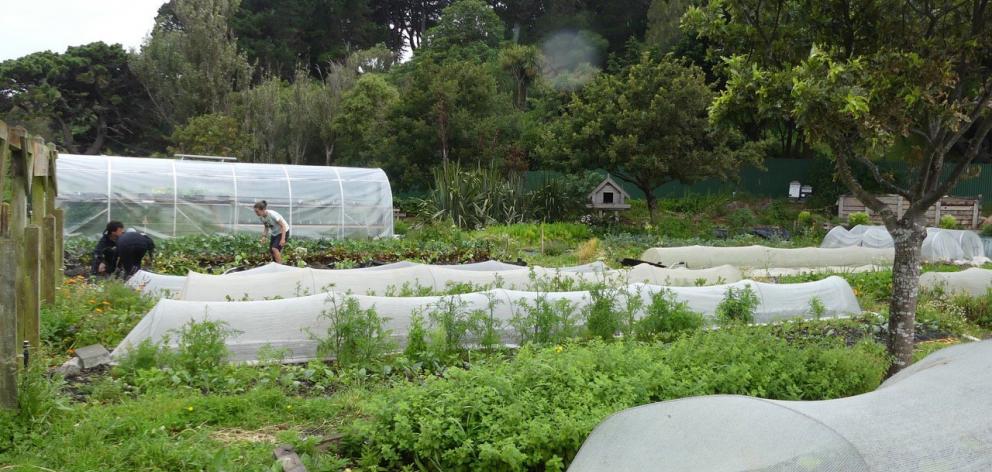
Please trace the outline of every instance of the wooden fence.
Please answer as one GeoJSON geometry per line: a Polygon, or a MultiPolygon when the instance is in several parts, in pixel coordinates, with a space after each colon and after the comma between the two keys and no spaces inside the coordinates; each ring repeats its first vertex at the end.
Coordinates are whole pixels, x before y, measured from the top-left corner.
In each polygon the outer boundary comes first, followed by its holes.
{"type": "MultiPolygon", "coordinates": [[[[974,197],[965,197],[945,196],[927,210],[926,215],[926,226],[938,226],[941,217],[948,215],[953,216],[961,227],[971,229],[977,229],[981,222],[981,195],[974,197]]],[[[838,216],[846,220],[851,213],[866,212],[874,223],[881,224],[881,218],[866,208],[864,204],[854,196],[844,195],[838,199],[838,216]]],[[[909,207],[909,201],[900,196],[892,194],[878,197],[883,203],[900,217],[909,207]]]]}
{"type": "Polygon", "coordinates": [[[18,367],[23,361],[21,346],[26,342],[33,348],[40,346],[40,304],[54,302],[57,285],[61,283],[63,260],[62,212],[55,208],[56,189],[55,164],[57,153],[55,146],[44,142],[40,137],[31,136],[21,127],[10,127],[0,120],[0,196],[4,197],[0,210],[0,408],[17,408],[16,381],[18,367]]]}

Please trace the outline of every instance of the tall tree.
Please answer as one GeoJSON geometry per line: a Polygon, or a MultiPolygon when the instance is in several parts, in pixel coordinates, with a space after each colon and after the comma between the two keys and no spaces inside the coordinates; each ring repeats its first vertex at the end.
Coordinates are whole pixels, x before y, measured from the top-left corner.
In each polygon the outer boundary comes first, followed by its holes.
{"type": "Polygon", "coordinates": [[[707,111],[714,95],[704,80],[704,75],[698,67],[686,66],[670,57],[658,59],[644,52],[639,62],[616,74],[602,74],[578,93],[562,118],[550,126],[538,151],[571,168],[602,168],[614,175],[637,186],[645,195],[653,222],[656,215],[655,188],[672,181],[691,183],[710,177],[729,178],[742,164],[755,161],[757,154],[729,130],[710,126],[707,111]]]}
{"type": "Polygon", "coordinates": [[[151,35],[132,61],[132,66],[146,88],[162,120],[170,126],[182,124],[191,117],[202,114],[223,112],[228,109],[230,93],[249,87],[251,68],[243,54],[238,51],[236,41],[227,23],[237,10],[240,0],[172,0],[161,8],[151,35]]]}
{"type": "Polygon", "coordinates": [[[388,40],[388,24],[375,22],[370,0],[243,0],[237,12],[230,21],[233,33],[237,36],[238,45],[246,54],[249,61],[256,64],[259,69],[287,80],[293,80],[298,66],[302,64],[311,75],[318,76],[323,65],[332,62],[344,62],[353,51],[368,48],[388,40]]]}
{"type": "Polygon", "coordinates": [[[336,138],[335,164],[347,165],[368,166],[385,168],[391,173],[396,172],[403,163],[389,158],[388,151],[390,144],[389,119],[400,99],[400,95],[396,87],[388,83],[381,74],[365,74],[359,78],[354,87],[347,91],[342,98],[339,111],[331,124],[336,138]]]}
{"type": "Polygon", "coordinates": [[[748,54],[736,54],[727,60],[732,76],[727,89],[713,106],[714,119],[724,119],[727,104],[743,99],[755,101],[757,107],[781,109],[799,124],[809,142],[831,154],[838,176],[857,197],[882,218],[895,243],[892,298],[889,309],[889,349],[895,359],[891,374],[910,364],[914,345],[914,327],[926,211],[968,174],[972,164],[986,149],[983,144],[992,129],[992,16],[988,0],[942,0],[926,2],[891,0],[792,0],[764,6],[760,0],[712,0],[703,8],[691,9],[686,18],[712,39],[719,51],[735,52],[736,45],[749,44],[748,54]],[[910,201],[903,214],[897,214],[866,188],[867,181],[856,172],[861,167],[885,192],[899,195],[910,201]],[[879,162],[884,160],[897,167],[899,172],[884,172],[879,162]]]}
{"type": "Polygon", "coordinates": [[[111,45],[99,42],[76,47],[69,47],[64,54],[41,52],[0,63],[0,110],[9,122],[32,123],[48,129],[35,131],[45,134],[63,149],[73,153],[97,154],[113,148],[119,152],[141,151],[150,125],[141,115],[148,112],[148,104],[143,89],[128,65],[128,55],[119,44],[111,45]]]}

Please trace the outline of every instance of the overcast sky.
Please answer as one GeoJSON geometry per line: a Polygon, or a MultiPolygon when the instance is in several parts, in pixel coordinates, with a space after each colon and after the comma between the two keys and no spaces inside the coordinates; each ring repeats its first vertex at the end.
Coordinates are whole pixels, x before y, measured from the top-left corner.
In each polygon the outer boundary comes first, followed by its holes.
{"type": "Polygon", "coordinates": [[[155,14],[165,0],[2,0],[0,12],[0,61],[19,57],[38,51],[49,50],[61,53],[69,46],[74,46],[100,41],[110,44],[121,43],[125,49],[138,48],[153,26],[155,14]]]}

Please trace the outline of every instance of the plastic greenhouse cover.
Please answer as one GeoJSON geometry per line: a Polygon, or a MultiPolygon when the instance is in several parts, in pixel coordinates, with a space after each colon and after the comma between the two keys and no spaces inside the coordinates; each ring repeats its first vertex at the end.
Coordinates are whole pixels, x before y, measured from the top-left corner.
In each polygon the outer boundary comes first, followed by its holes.
{"type": "Polygon", "coordinates": [[[421,265],[371,272],[360,269],[344,270],[318,270],[303,268],[287,272],[253,275],[234,278],[193,273],[188,274],[180,299],[194,301],[253,300],[296,297],[331,291],[367,295],[382,295],[399,292],[405,289],[424,289],[434,292],[444,291],[456,284],[471,284],[471,287],[498,288],[525,290],[555,280],[578,283],[602,283],[616,285],[640,282],[663,285],[685,286],[694,285],[699,281],[710,284],[740,280],[740,272],[730,267],[704,270],[665,269],[643,264],[628,270],[593,272],[573,272],[537,267],[498,271],[468,271],[428,265],[421,265]]]}
{"type": "MultiPolygon", "coordinates": [[[[971,261],[981,257],[985,257],[985,249],[982,240],[975,231],[961,230],[953,230],[938,228],[927,228],[927,235],[922,248],[922,256],[925,262],[971,261]]],[[[872,225],[857,225],[849,231],[840,226],[832,228],[824,238],[820,248],[864,247],[869,248],[892,248],[894,244],[892,237],[884,226],[872,225]]]]}
{"type": "Polygon", "coordinates": [[[392,196],[388,179],[383,171],[375,169],[193,161],[185,160],[60,154],[57,169],[59,192],[57,203],[66,211],[66,235],[99,235],[108,221],[118,220],[158,238],[194,234],[208,234],[261,231],[262,227],[252,208],[255,202],[264,200],[287,219],[293,236],[316,237],[391,237],[393,229],[392,196]]]}
{"type": "MultiPolygon", "coordinates": [[[[329,325],[328,313],[342,304],[346,297],[353,297],[363,309],[373,308],[385,320],[386,328],[399,347],[404,346],[413,315],[420,312],[429,312],[452,304],[467,313],[482,311],[500,324],[502,342],[512,344],[521,341],[509,322],[516,316],[528,317],[528,308],[540,303],[564,304],[576,323],[581,323],[581,313],[593,302],[589,292],[528,292],[497,289],[489,291],[439,297],[383,297],[326,293],[294,298],[256,301],[212,302],[162,299],[142,319],[113,352],[116,359],[146,339],[158,344],[167,336],[174,344],[176,331],[189,322],[206,320],[226,323],[235,333],[226,341],[233,361],[254,361],[261,347],[286,349],[286,361],[303,361],[317,357],[317,337],[326,336],[329,325]]],[[[779,285],[745,281],[724,285],[701,287],[664,287],[653,285],[633,284],[615,289],[614,294],[621,304],[634,295],[645,302],[634,315],[640,318],[652,295],[665,290],[693,310],[713,319],[717,305],[725,298],[728,289],[743,290],[749,286],[759,300],[754,322],[765,323],[798,317],[811,318],[811,301],[818,298],[824,305],[823,316],[840,316],[860,313],[860,308],[852,290],[844,279],[833,276],[817,282],[779,285]]]]}
{"type": "Polygon", "coordinates": [[[601,471],[797,471],[992,471],[992,431],[988,421],[992,414],[992,340],[945,348],[930,355],[887,380],[876,391],[852,397],[823,401],[783,401],[728,395],[694,397],[646,405],[625,410],[610,417],[597,426],[583,444],[568,470],[572,472],[601,471]]]}
{"type": "Polygon", "coordinates": [[[712,247],[696,246],[650,248],[642,254],[641,260],[670,266],[682,263],[691,268],[704,268],[722,265],[730,265],[747,270],[758,269],[838,267],[876,265],[892,266],[895,250],[858,247],[832,248],[774,248],[756,245],[743,247],[712,247]]]}

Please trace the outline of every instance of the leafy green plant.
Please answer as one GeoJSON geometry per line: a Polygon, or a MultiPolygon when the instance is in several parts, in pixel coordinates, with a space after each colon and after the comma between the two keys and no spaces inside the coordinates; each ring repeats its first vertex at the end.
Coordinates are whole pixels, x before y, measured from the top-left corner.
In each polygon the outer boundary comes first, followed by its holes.
{"type": "Polygon", "coordinates": [[[871,391],[879,384],[889,363],[878,343],[861,343],[850,349],[834,338],[819,344],[794,346],[764,331],[747,328],[731,328],[708,332],[697,331],[665,345],[592,341],[588,345],[565,344],[543,348],[525,347],[510,361],[485,360],[466,368],[448,368],[443,377],[402,382],[361,399],[362,418],[343,427],[342,453],[364,468],[400,469],[421,464],[433,470],[563,470],[591,430],[606,417],[622,409],[657,401],[707,394],[743,394],[775,399],[806,400],[833,398],[871,391]]]}
{"type": "Polygon", "coordinates": [[[447,296],[439,299],[437,303],[428,310],[427,315],[431,327],[430,346],[438,357],[442,357],[454,354],[464,349],[464,342],[470,326],[469,319],[469,313],[466,302],[454,296],[447,296]]]}
{"type": "Polygon", "coordinates": [[[636,324],[635,333],[638,340],[648,340],[659,339],[665,341],[671,341],[681,334],[698,330],[704,326],[705,322],[703,315],[692,311],[686,302],[679,301],[671,290],[661,290],[651,295],[651,301],[646,308],[644,316],[636,324]]]}
{"type": "Polygon", "coordinates": [[[957,220],[954,216],[945,214],[940,217],[938,224],[939,227],[945,229],[958,229],[960,226],[957,220]]]}
{"type": "Polygon", "coordinates": [[[809,313],[813,318],[818,320],[822,318],[826,313],[826,307],[822,299],[817,296],[815,296],[810,299],[809,306],[809,313]]]}
{"type": "Polygon", "coordinates": [[[584,308],[583,316],[585,320],[585,325],[590,337],[603,340],[612,340],[619,331],[620,333],[621,325],[620,315],[615,307],[617,302],[615,293],[607,289],[595,289],[588,292],[592,302],[584,308]]]}
{"type": "Polygon", "coordinates": [[[385,328],[386,319],[380,317],[374,308],[362,309],[357,298],[347,295],[340,300],[333,294],[328,296],[329,309],[323,311],[321,315],[330,321],[325,338],[318,340],[318,354],[333,357],[342,366],[371,364],[393,349],[394,345],[390,338],[390,333],[385,328]]]}
{"type": "Polygon", "coordinates": [[[848,215],[847,223],[849,227],[853,227],[859,225],[865,225],[870,224],[870,218],[868,214],[864,212],[853,212],[848,215]]]}
{"type": "Polygon", "coordinates": [[[754,322],[754,315],[759,303],[757,295],[749,285],[739,289],[731,286],[726,289],[725,297],[716,308],[716,315],[718,320],[727,323],[740,323],[749,324],[754,322]]]}
{"type": "Polygon", "coordinates": [[[752,228],[757,223],[757,218],[752,210],[748,208],[740,208],[731,213],[728,219],[733,229],[739,231],[752,228]]]}
{"type": "Polygon", "coordinates": [[[516,331],[522,345],[529,343],[546,344],[564,342],[577,334],[577,320],[575,304],[566,299],[550,300],[546,294],[540,294],[530,302],[522,298],[518,303],[519,308],[511,319],[510,324],[516,331]]]}

